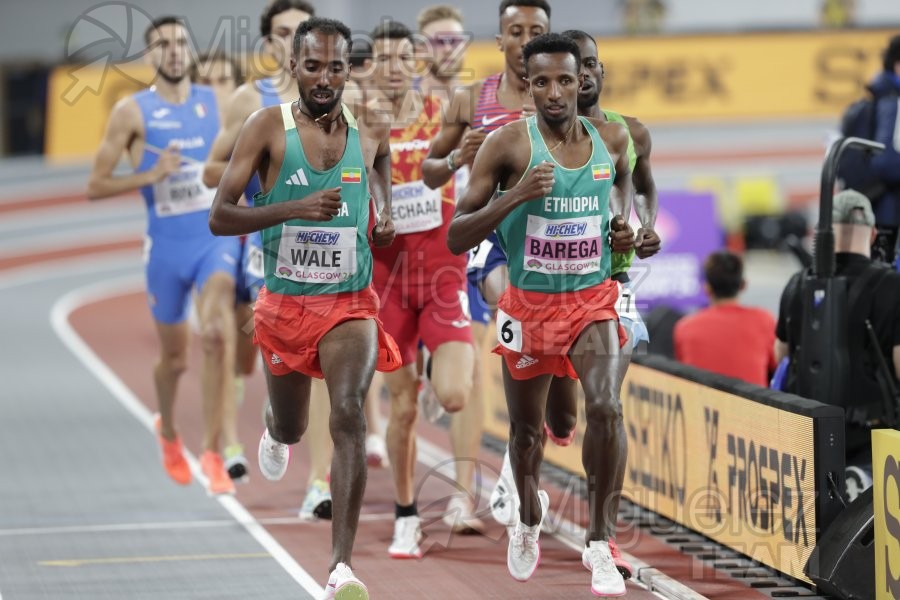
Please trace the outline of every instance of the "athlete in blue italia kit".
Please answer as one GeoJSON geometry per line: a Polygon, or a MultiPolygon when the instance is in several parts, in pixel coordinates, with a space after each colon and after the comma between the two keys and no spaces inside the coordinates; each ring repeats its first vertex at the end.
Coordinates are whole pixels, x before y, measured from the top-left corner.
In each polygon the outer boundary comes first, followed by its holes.
{"type": "Polygon", "coordinates": [[[202,184],[203,165],[220,122],[214,94],[209,87],[192,85],[188,77],[191,59],[186,27],[177,17],[163,17],[155,20],[145,33],[148,60],[158,72],[156,85],[121,101],[114,107],[90,177],[87,196],[98,199],[140,190],[147,206],[148,222],[145,245],[145,265],[148,300],[160,341],[160,356],[154,372],[159,409],[156,425],[166,470],[175,481],[186,486],[193,478],[174,425],[174,402],[178,379],[186,368],[189,333],[187,320],[192,293],[196,290],[203,342],[203,412],[205,426],[201,467],[211,494],[234,493],[219,450],[224,405],[233,401],[232,371],[235,349],[234,299],[239,247],[237,238],[216,238],[208,229],[208,214],[215,192],[202,184]],[[128,155],[135,174],[123,176],[112,175],[124,152],[128,155]]]}

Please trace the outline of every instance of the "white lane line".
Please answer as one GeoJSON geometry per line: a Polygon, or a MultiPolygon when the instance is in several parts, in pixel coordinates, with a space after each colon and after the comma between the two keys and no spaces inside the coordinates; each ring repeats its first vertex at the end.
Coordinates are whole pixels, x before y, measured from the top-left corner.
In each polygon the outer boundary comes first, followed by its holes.
{"type": "MultiPolygon", "coordinates": [[[[73,290],[57,300],[50,312],[50,319],[53,329],[61,340],[73,354],[110,392],[122,406],[153,435],[153,418],[151,413],[113,371],[96,354],[74,330],[69,322],[69,315],[80,307],[114,297],[140,290],[142,278],[132,276],[98,283],[73,290]]],[[[291,557],[288,553],[233,496],[218,496],[217,500],[284,569],[306,592],[317,598],[323,594],[323,587],[291,557]]],[[[191,453],[184,451],[197,481],[202,484],[206,482],[196,458],[191,453]]]]}

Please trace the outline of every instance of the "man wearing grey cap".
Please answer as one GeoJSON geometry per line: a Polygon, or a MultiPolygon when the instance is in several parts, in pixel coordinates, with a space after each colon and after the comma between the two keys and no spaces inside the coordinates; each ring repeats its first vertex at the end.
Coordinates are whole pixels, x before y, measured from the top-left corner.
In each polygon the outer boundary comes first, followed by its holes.
{"type": "MultiPolygon", "coordinates": [[[[833,227],[835,235],[835,276],[846,278],[848,303],[846,317],[849,364],[849,389],[853,390],[855,405],[846,410],[846,451],[848,465],[871,463],[870,428],[881,426],[877,421],[881,414],[878,410],[883,404],[883,387],[878,380],[878,356],[867,335],[866,320],[871,324],[878,342],[878,348],[888,367],[888,372],[881,375],[891,378],[896,386],[900,372],[900,274],[871,259],[871,247],[876,235],[875,218],[870,201],[865,195],[853,190],[845,190],[834,196],[833,203],[833,227]]],[[[808,272],[802,270],[791,278],[782,295],[776,331],[775,353],[778,361],[789,355],[794,362],[798,349],[802,348],[803,299],[802,286],[808,272]]],[[[788,375],[785,391],[794,391],[792,378],[788,375]]]]}

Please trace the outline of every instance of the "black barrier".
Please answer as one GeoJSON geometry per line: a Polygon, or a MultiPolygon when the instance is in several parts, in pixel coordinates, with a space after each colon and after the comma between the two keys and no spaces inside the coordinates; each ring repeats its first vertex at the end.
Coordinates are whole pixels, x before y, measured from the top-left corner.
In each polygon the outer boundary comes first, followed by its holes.
{"type": "Polygon", "coordinates": [[[656,355],[636,356],[621,393],[629,445],[629,460],[624,491],[631,500],[793,577],[808,580],[802,570],[820,535],[843,509],[840,486],[844,476],[844,422],[841,408],[705,372],[656,355]]]}

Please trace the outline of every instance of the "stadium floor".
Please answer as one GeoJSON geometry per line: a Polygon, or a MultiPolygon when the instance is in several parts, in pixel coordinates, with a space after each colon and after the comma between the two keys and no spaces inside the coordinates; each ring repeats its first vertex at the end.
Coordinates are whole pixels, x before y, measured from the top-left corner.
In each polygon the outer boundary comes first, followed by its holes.
{"type": "MultiPolygon", "coordinates": [[[[83,198],[84,170],[45,172],[31,163],[3,166],[0,181],[9,181],[0,197],[0,303],[7,349],[0,372],[4,383],[0,395],[0,455],[6,458],[0,494],[0,596],[7,600],[41,598],[303,598],[320,596],[330,556],[330,522],[304,523],[295,518],[303,493],[308,461],[302,443],[283,482],[265,482],[252,466],[252,480],[232,498],[209,498],[199,482],[183,488],[171,482],[161,468],[149,418],[155,406],[151,375],[157,344],[142,291],[141,239],[144,207],[136,197],[90,204],[83,198]]],[[[506,538],[502,527],[493,525],[484,536],[452,536],[439,517],[453,491],[449,474],[450,442],[444,428],[419,423],[418,500],[424,514],[427,553],[421,561],[391,561],[386,552],[392,532],[392,489],[388,471],[370,470],[354,561],[355,570],[375,598],[589,598],[589,576],[580,565],[580,548],[563,529],[584,524],[556,518],[557,532],[542,536],[543,561],[536,575],[525,586],[511,579],[505,568],[506,538]]],[[[696,598],[762,598],[767,596],[636,529],[620,542],[627,553],[694,591],[696,598]]],[[[193,343],[190,366],[178,392],[177,421],[188,450],[197,451],[200,438],[199,347],[193,343]]],[[[748,261],[751,303],[774,308],[777,295],[794,265],[762,253],[748,261]]],[[[241,409],[240,434],[251,455],[261,430],[260,416],[265,390],[259,371],[247,384],[247,400],[241,409]]],[[[484,508],[501,459],[485,446],[479,456],[484,508]]],[[[635,582],[629,582],[629,598],[665,597],[635,582]]],[[[564,489],[551,487],[552,508],[563,501],[564,489]]]]}

